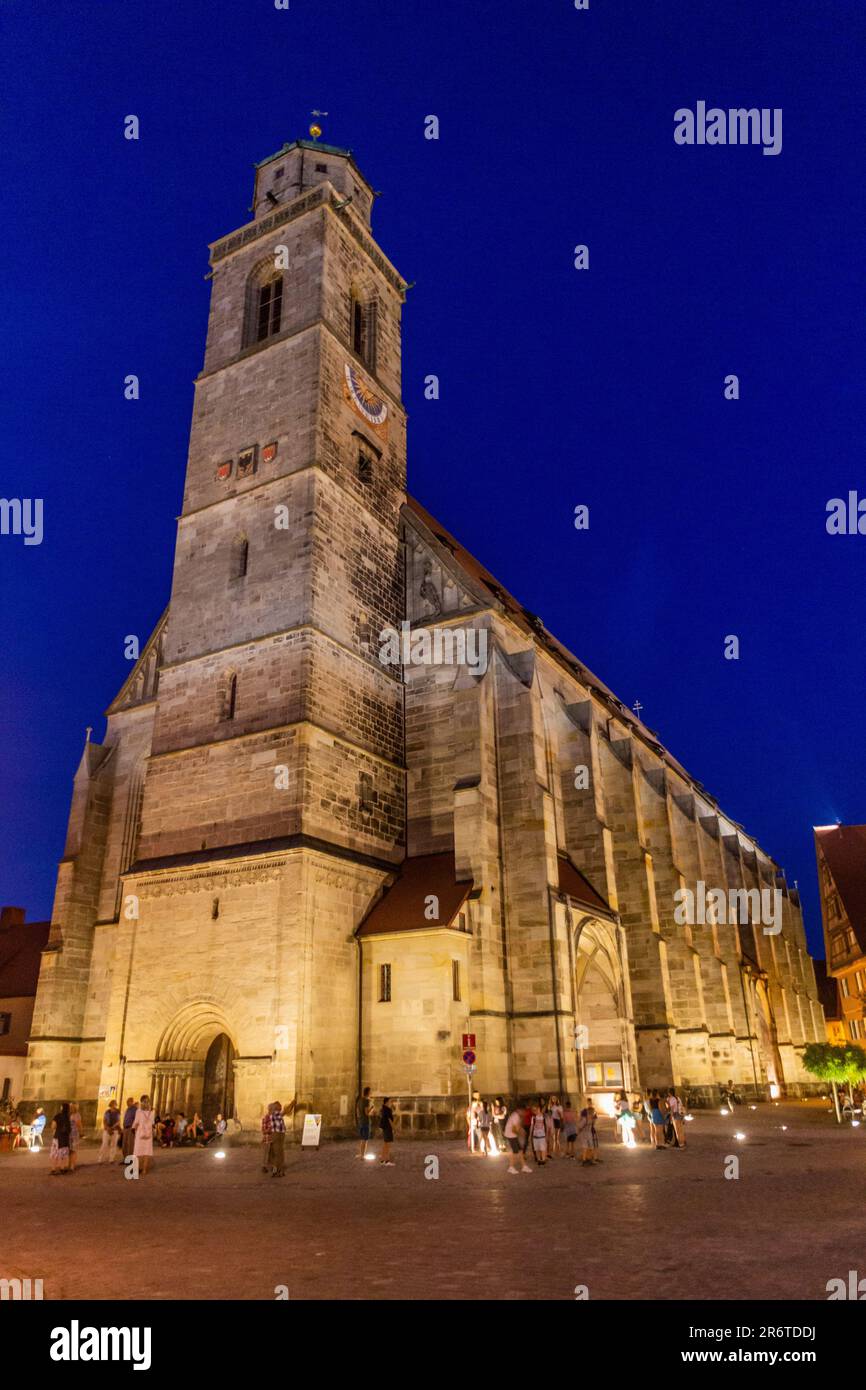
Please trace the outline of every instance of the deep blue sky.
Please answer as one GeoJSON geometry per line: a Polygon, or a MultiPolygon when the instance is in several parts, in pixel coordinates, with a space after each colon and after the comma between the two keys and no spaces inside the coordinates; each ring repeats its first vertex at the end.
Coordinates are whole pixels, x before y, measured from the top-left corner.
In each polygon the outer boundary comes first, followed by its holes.
{"type": "Polygon", "coordinates": [[[74,772],[88,723],[102,736],[102,713],[127,674],[123,636],[148,634],[169,596],[176,514],[180,509],[194,377],[201,368],[208,301],[206,243],[248,220],[253,163],[307,130],[311,108],[326,109],[325,140],[349,146],[376,189],[375,235],[413,287],[404,314],[404,397],[410,414],[409,489],[629,705],[639,697],[647,724],[802,886],[812,946],[821,946],[811,825],[866,820],[866,741],[863,734],[866,537],[828,537],[826,500],[866,486],[864,464],[864,7],[808,0],[691,0],[685,5],[596,0],[583,13],[569,0],[365,0],[293,0],[287,13],[265,0],[4,1],[0,13],[0,207],[3,223],[2,495],[44,497],[46,538],[40,548],[0,536],[0,899],[49,916],[74,772]],[[783,153],[772,159],[755,147],[681,148],[673,142],[673,111],[701,100],[722,106],[783,107],[783,153]],[[123,401],[125,374],[141,376],[142,400],[123,401]],[[574,244],[590,245],[590,272],[573,270],[574,244]],[[590,532],[573,530],[574,505],[590,505],[590,532]],[[740,635],[741,661],[723,660],[725,634],[740,635]],[[140,142],[123,140],[123,116],[140,116],[140,142]],[[740,375],[741,400],[723,400],[723,377],[740,375]],[[441,400],[424,401],[423,377],[440,375],[441,400]],[[439,143],[422,138],[425,115],[441,118],[439,143]]]}

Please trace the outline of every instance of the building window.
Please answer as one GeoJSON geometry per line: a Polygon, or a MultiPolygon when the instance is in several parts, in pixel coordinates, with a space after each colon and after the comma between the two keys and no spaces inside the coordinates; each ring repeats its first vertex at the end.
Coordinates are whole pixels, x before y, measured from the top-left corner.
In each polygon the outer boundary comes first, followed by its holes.
{"type": "Polygon", "coordinates": [[[458,1003],[461,999],[460,962],[456,959],[452,959],[452,999],[458,1003]]]}
{"type": "Polygon", "coordinates": [[[841,983],[841,993],[845,998],[849,997],[849,984],[847,978],[842,978],[841,983]]]}
{"type": "Polygon", "coordinates": [[[229,672],[224,678],[219,688],[218,703],[218,716],[221,723],[233,720],[235,716],[237,692],[237,675],[229,672]]]}
{"type": "Polygon", "coordinates": [[[10,1099],[11,1087],[11,1078],[6,1076],[3,1080],[2,1091],[2,1100],[6,1101],[6,1100],[10,1099]]]}
{"type": "Polygon", "coordinates": [[[379,1002],[391,1002],[391,963],[379,965],[379,1002]]]}
{"type": "Polygon", "coordinates": [[[249,543],[246,537],[238,535],[232,543],[230,568],[230,577],[233,581],[246,577],[248,564],[249,543]]]}
{"type": "Polygon", "coordinates": [[[351,343],[353,350],[358,356],[371,370],[376,371],[377,314],[378,306],[375,300],[364,302],[353,296],[351,310],[351,343]]]}
{"type": "Polygon", "coordinates": [[[326,173],[328,170],[328,165],[321,163],[317,163],[315,167],[316,172],[322,173],[326,173]]]}
{"type": "Polygon", "coordinates": [[[282,177],[284,173],[284,167],[281,167],[275,171],[274,176],[274,181],[282,177]]]}
{"type": "Polygon", "coordinates": [[[11,1012],[0,1012],[0,1035],[5,1035],[10,1033],[11,1029],[11,1012]]]}
{"type": "Polygon", "coordinates": [[[849,1025],[852,1038],[859,1041],[861,1032],[860,1027],[860,1021],[856,1019],[850,1021],[849,1025]]]}
{"type": "Polygon", "coordinates": [[[258,290],[256,341],[261,342],[279,332],[281,323],[283,284],[282,277],[278,276],[261,285],[258,290]]]}
{"type": "Polygon", "coordinates": [[[863,979],[861,971],[859,970],[855,972],[856,987],[858,994],[862,994],[863,990],[863,979]]]}
{"type": "Polygon", "coordinates": [[[357,472],[359,479],[363,482],[370,482],[373,477],[373,471],[374,459],[371,453],[362,447],[359,451],[358,455],[357,472]]]}

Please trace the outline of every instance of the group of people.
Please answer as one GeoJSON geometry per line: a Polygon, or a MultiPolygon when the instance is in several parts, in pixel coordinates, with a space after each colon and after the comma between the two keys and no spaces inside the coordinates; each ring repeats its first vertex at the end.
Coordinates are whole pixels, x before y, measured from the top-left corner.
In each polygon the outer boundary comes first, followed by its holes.
{"type": "MultiPolygon", "coordinates": [[[[579,1112],[568,1097],[540,1097],[533,1103],[515,1103],[509,1107],[500,1095],[491,1102],[476,1095],[467,1109],[467,1143],[472,1153],[487,1157],[503,1152],[510,1155],[509,1173],[531,1172],[529,1154],[539,1168],[554,1158],[576,1159],[579,1150],[581,1166],[589,1167],[601,1162],[597,1127],[598,1113],[590,1096],[579,1112]]],[[[685,1109],[674,1088],[669,1088],[664,1098],[656,1088],[630,1098],[624,1090],[619,1093],[614,1105],[617,1136],[628,1148],[645,1139],[657,1150],[686,1147],[684,1128],[685,1109]]]]}
{"type": "Polygon", "coordinates": [[[508,1153],[510,1157],[508,1173],[531,1172],[528,1154],[540,1168],[556,1157],[575,1160],[579,1149],[581,1165],[589,1167],[602,1162],[598,1152],[597,1112],[591,1098],[587,1098],[584,1107],[578,1112],[568,1097],[540,1097],[533,1103],[514,1103],[509,1107],[500,1095],[491,1102],[476,1095],[467,1110],[467,1142],[471,1152],[486,1157],[499,1153],[508,1153]]]}
{"type": "MultiPolygon", "coordinates": [[[[184,1144],[204,1147],[225,1134],[228,1123],[220,1113],[213,1122],[204,1122],[197,1111],[190,1120],[182,1111],[161,1116],[154,1111],[147,1095],[141,1095],[139,1102],[130,1097],[122,1114],[115,1100],[110,1100],[102,1116],[101,1141],[97,1162],[112,1164],[133,1156],[139,1160],[138,1175],[148,1173],[155,1143],[160,1147],[169,1148],[184,1144]]],[[[62,1104],[51,1122],[50,1175],[59,1175],[76,1172],[78,1151],[84,1128],[79,1108],[75,1101],[62,1104]]],[[[33,1133],[41,1134],[46,1125],[46,1116],[40,1106],[33,1121],[33,1133]]]]}

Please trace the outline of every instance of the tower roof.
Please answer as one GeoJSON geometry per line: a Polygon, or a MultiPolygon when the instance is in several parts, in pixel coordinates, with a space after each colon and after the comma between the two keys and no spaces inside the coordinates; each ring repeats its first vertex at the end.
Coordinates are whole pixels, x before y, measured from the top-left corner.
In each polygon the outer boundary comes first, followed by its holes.
{"type": "Polygon", "coordinates": [[[350,149],[335,146],[318,141],[298,139],[294,141],[285,143],[279,150],[262,160],[254,162],[254,167],[257,169],[295,149],[304,149],[323,152],[348,158],[354,163],[353,153],[350,149]]]}

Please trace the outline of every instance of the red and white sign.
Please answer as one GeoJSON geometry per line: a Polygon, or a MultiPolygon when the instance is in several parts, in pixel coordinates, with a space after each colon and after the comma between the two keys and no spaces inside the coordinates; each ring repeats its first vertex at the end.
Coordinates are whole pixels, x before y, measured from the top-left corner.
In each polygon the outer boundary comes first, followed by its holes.
{"type": "Polygon", "coordinates": [[[464,1051],[476,1048],[476,1036],[473,1034],[467,1033],[462,1035],[462,1048],[464,1051]]]}

